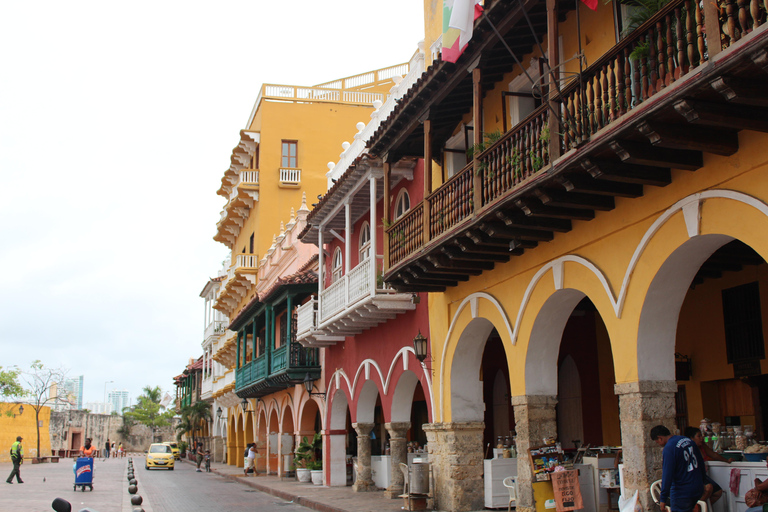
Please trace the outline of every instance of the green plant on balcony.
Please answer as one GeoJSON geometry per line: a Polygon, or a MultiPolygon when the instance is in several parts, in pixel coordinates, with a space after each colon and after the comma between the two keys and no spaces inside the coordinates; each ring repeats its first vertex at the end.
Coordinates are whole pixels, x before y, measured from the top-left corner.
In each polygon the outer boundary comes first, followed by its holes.
{"type": "MultiPolygon", "coordinates": [[[[481,142],[474,144],[467,149],[467,159],[473,159],[474,155],[479,155],[502,138],[503,134],[499,129],[491,132],[483,133],[481,138],[481,142]]],[[[477,167],[474,172],[479,175],[482,172],[488,167],[488,163],[484,161],[478,161],[477,167]]],[[[488,177],[493,178],[493,173],[488,177]]]]}

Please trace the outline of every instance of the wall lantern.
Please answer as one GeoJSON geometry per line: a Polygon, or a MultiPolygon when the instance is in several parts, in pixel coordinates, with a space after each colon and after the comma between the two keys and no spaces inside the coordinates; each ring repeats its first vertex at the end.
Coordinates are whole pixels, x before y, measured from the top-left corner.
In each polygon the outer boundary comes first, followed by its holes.
{"type": "Polygon", "coordinates": [[[19,408],[19,415],[23,414],[24,409],[23,405],[20,405],[19,408]]]}
{"type": "Polygon", "coordinates": [[[222,412],[221,406],[220,408],[219,406],[216,412],[216,417],[220,419],[222,415],[223,410],[222,412]]]}
{"type": "Polygon", "coordinates": [[[250,408],[250,402],[245,398],[243,398],[241,405],[242,405],[243,411],[247,413],[250,412],[250,413],[255,412],[251,409],[250,408]]]}
{"type": "Polygon", "coordinates": [[[327,393],[313,393],[312,391],[314,388],[314,379],[310,376],[309,372],[307,372],[303,381],[303,383],[307,392],[310,396],[321,396],[324,400],[327,393]]]}
{"type": "Polygon", "coordinates": [[[418,333],[413,340],[413,345],[416,357],[422,364],[427,357],[427,345],[428,340],[425,336],[421,334],[420,329],[418,333]]]}

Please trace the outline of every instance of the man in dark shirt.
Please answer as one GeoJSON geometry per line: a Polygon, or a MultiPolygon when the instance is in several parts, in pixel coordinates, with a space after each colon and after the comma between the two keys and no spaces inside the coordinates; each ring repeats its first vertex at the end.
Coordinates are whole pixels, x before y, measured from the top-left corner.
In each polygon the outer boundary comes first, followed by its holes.
{"type": "Polygon", "coordinates": [[[661,512],[666,512],[668,503],[672,512],[691,512],[704,491],[703,474],[704,461],[698,448],[693,441],[684,436],[674,435],[663,425],[658,425],[651,429],[651,439],[663,449],[662,458],[662,487],[659,502],[661,512]]]}

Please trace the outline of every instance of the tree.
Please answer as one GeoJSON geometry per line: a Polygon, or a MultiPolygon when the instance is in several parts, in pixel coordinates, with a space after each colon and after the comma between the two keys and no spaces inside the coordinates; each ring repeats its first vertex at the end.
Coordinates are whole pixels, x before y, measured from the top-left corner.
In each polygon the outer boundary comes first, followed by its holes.
{"type": "Polygon", "coordinates": [[[143,424],[151,428],[153,439],[153,443],[156,439],[156,428],[170,425],[170,421],[174,415],[173,411],[161,412],[162,407],[160,403],[162,391],[159,386],[152,387],[146,385],[143,389],[143,394],[137,398],[137,403],[132,410],[124,413],[130,420],[143,424]]]}
{"type": "Polygon", "coordinates": [[[212,420],[211,405],[203,401],[199,401],[189,406],[185,406],[181,411],[181,423],[176,427],[179,432],[179,436],[188,431],[191,435],[193,444],[196,448],[196,436],[197,432],[202,430],[202,425],[212,420]]]}
{"type": "Polygon", "coordinates": [[[21,373],[22,379],[26,385],[25,396],[28,400],[35,411],[37,435],[37,456],[40,456],[40,421],[39,417],[41,409],[48,403],[61,398],[50,394],[50,387],[55,384],[57,388],[61,386],[66,376],[66,370],[59,368],[53,368],[45,367],[41,360],[36,360],[31,365],[29,370],[21,373]]]}
{"type": "Polygon", "coordinates": [[[26,392],[18,380],[21,374],[21,370],[16,367],[12,367],[4,371],[2,366],[0,366],[0,397],[6,398],[15,397],[20,397],[24,396],[26,392]]]}

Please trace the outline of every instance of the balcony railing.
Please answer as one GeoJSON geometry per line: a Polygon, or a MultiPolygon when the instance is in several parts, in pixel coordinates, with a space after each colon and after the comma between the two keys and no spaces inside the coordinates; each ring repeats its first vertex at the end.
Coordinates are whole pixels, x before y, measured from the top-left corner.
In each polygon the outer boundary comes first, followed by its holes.
{"type": "Polygon", "coordinates": [[[325,319],[341,311],[345,307],[346,284],[346,280],[344,276],[332,284],[326,289],[321,292],[321,322],[325,319]]]}
{"type": "Polygon", "coordinates": [[[318,348],[306,348],[295,342],[293,342],[276,349],[272,354],[272,362],[270,371],[270,375],[276,374],[290,368],[295,368],[316,367],[320,365],[318,348]]]}
{"type": "Polygon", "coordinates": [[[254,360],[247,363],[236,371],[236,388],[240,388],[255,381],[262,380],[267,377],[268,366],[266,355],[262,355],[254,360]]]}
{"type": "Polygon", "coordinates": [[[320,84],[316,86],[321,88],[344,89],[354,88],[376,83],[385,80],[389,79],[395,76],[400,76],[408,73],[409,67],[408,63],[401,64],[357,75],[320,84]]]}
{"type": "Polygon", "coordinates": [[[238,392],[244,392],[249,396],[263,395],[302,381],[308,370],[319,374],[320,369],[319,350],[315,348],[306,348],[295,341],[293,341],[274,350],[269,356],[264,355],[249,363],[237,370],[235,387],[238,392]]]}
{"type": "Polygon", "coordinates": [[[605,128],[617,122],[675,82],[684,78],[709,60],[711,56],[732,45],[745,35],[766,22],[766,10],[755,0],[726,0],[724,16],[715,3],[689,0],[673,0],[584,71],[580,78],[574,78],[555,94],[555,105],[559,105],[559,132],[550,138],[551,111],[545,103],[478,156],[477,169],[474,161],[434,191],[386,230],[390,248],[389,264],[392,268],[429,243],[450,235],[452,228],[489,210],[501,201],[507,199],[550,164],[550,140],[566,150],[584,145],[605,128]],[[709,35],[706,27],[719,27],[720,35],[709,35]],[[707,20],[704,12],[718,20],[707,20]],[[721,47],[710,49],[712,43],[721,47]],[[479,195],[474,187],[480,187],[479,195]]]}
{"type": "Polygon", "coordinates": [[[375,100],[383,101],[385,96],[383,93],[364,92],[320,87],[305,87],[286,85],[264,84],[257,99],[256,106],[263,99],[273,99],[281,101],[304,102],[308,101],[342,103],[362,105],[371,105],[375,100]]]}
{"type": "Polygon", "coordinates": [[[205,339],[215,335],[219,335],[225,333],[227,329],[228,323],[227,321],[217,320],[209,323],[205,330],[205,339]]]}
{"type": "Polygon", "coordinates": [[[290,184],[299,184],[301,180],[301,169],[285,168],[279,168],[279,179],[281,183],[290,184]]]}
{"type": "Polygon", "coordinates": [[[300,337],[305,334],[310,332],[317,324],[317,300],[313,298],[297,308],[297,336],[300,337]]]}
{"type": "Polygon", "coordinates": [[[236,270],[253,270],[257,269],[258,265],[259,259],[257,254],[238,254],[236,260],[236,270]]]}

